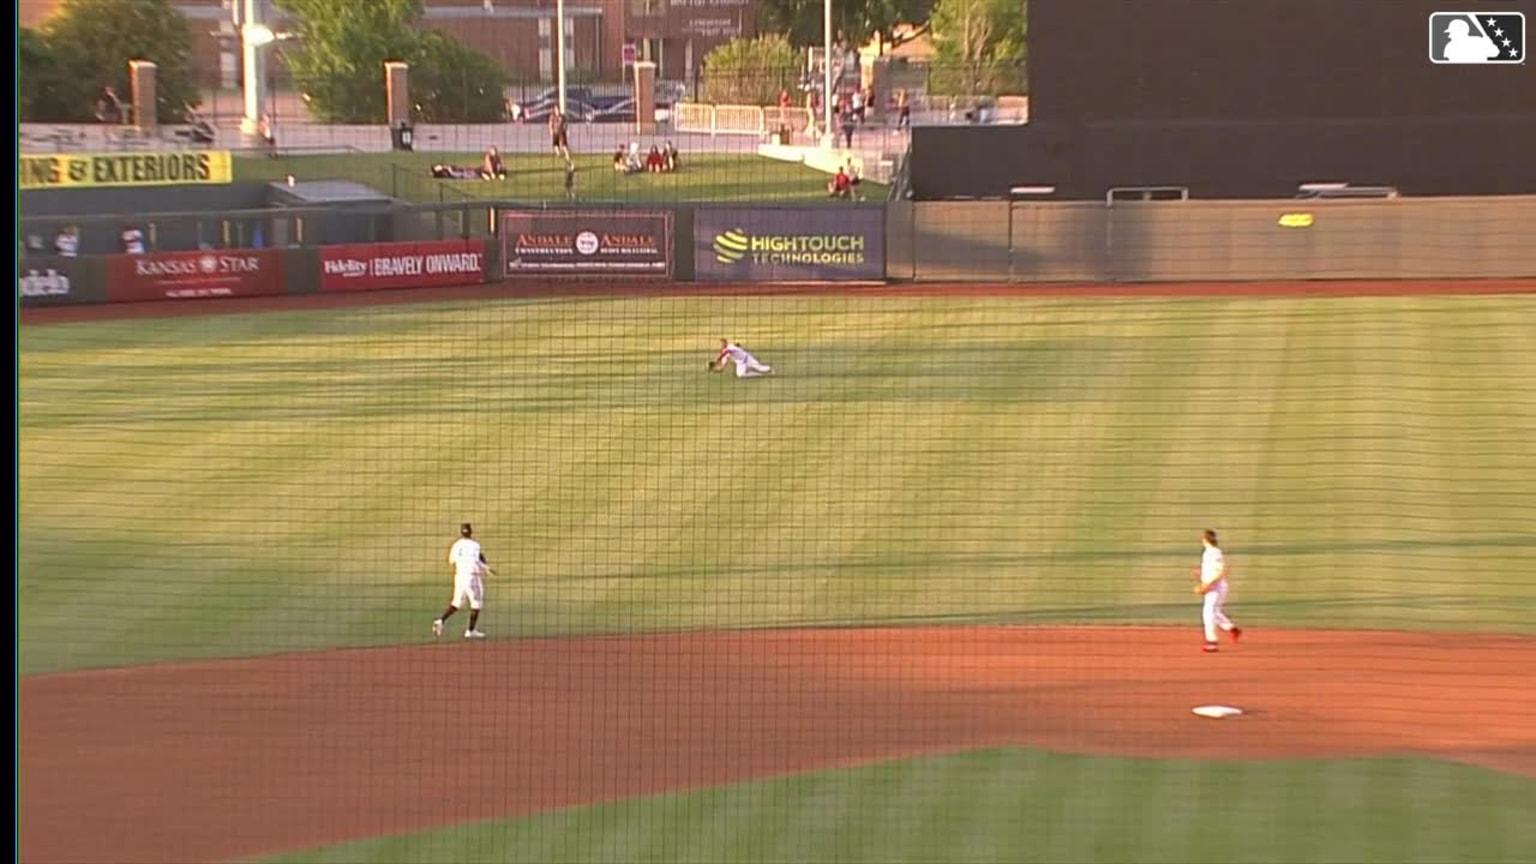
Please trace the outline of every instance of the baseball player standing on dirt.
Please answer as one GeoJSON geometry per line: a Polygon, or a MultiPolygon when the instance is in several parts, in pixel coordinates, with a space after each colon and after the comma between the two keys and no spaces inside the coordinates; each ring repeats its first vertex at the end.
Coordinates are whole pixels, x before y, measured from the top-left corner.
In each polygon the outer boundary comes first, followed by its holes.
{"type": "Polygon", "coordinates": [[[1224,554],[1215,531],[1205,530],[1202,537],[1203,551],[1201,565],[1193,572],[1197,582],[1195,592],[1203,597],[1204,652],[1211,653],[1218,651],[1218,630],[1227,632],[1235,645],[1244,632],[1225,614],[1224,609],[1228,588],[1228,580],[1224,554]]]}
{"type": "Polygon", "coordinates": [[[465,522],[461,527],[461,537],[451,547],[448,560],[454,571],[455,585],[453,597],[443,614],[432,622],[434,638],[442,635],[445,621],[466,604],[470,609],[468,628],[464,634],[464,639],[484,639],[486,634],[478,630],[477,626],[482,607],[484,593],[483,576],[487,573],[494,575],[495,571],[488,565],[478,541],[474,540],[472,526],[465,522]]]}

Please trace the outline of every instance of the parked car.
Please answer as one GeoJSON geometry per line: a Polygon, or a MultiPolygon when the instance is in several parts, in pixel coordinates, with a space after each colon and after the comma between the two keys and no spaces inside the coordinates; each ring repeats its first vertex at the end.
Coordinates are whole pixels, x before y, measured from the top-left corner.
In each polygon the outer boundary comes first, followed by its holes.
{"type": "MultiPolygon", "coordinates": [[[[558,107],[558,100],[549,99],[518,106],[513,113],[514,118],[521,122],[538,123],[546,122],[558,107]]],[[[566,114],[569,122],[592,122],[598,113],[598,109],[587,103],[572,99],[568,96],[566,104],[566,114]]]]}
{"type": "MultiPolygon", "coordinates": [[[[577,104],[595,112],[623,100],[624,96],[598,96],[588,87],[576,86],[566,88],[566,100],[569,114],[576,120],[578,116],[577,104]]],[[[537,113],[541,108],[546,117],[549,112],[548,106],[559,104],[558,88],[548,88],[529,99],[509,99],[509,110],[515,117],[524,112],[537,113]]]]}
{"type": "Polygon", "coordinates": [[[673,105],[686,99],[688,91],[686,86],[683,82],[675,81],[657,81],[655,87],[655,101],[658,109],[671,109],[673,105]]]}
{"type": "Polygon", "coordinates": [[[633,98],[624,98],[609,106],[598,110],[592,122],[606,123],[621,122],[634,122],[637,117],[633,98]]]}
{"type": "MultiPolygon", "coordinates": [[[[625,122],[634,120],[633,97],[622,93],[615,95],[597,95],[590,87],[575,86],[566,88],[568,112],[573,121],[592,122],[625,122]]],[[[514,117],[521,117],[525,112],[530,120],[547,118],[554,104],[558,104],[558,88],[548,88],[527,99],[510,99],[508,103],[509,113],[514,117]]],[[[658,117],[658,121],[664,120],[675,103],[683,100],[686,94],[686,87],[679,82],[657,82],[655,89],[655,107],[664,115],[658,117]]]]}

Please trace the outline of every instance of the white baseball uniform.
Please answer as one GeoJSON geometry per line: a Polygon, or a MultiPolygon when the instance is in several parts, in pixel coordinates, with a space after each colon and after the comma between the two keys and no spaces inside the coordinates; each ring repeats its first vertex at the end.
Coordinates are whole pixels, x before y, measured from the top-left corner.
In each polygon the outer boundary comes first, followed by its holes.
{"type": "Polygon", "coordinates": [[[721,351],[716,360],[717,364],[729,361],[735,365],[735,374],[737,378],[755,377],[773,373],[772,367],[762,363],[742,347],[734,343],[728,343],[721,351]]]}
{"type": "Polygon", "coordinates": [[[475,540],[468,538],[461,538],[454,543],[449,552],[448,560],[453,565],[455,573],[455,583],[454,594],[449,604],[457,608],[467,607],[478,612],[482,607],[484,591],[483,578],[485,563],[480,544],[475,540]]]}
{"type": "Polygon", "coordinates": [[[1223,611],[1228,589],[1228,582],[1223,551],[1217,546],[1207,546],[1202,555],[1200,577],[1201,584],[1209,588],[1203,598],[1203,620],[1206,643],[1218,642],[1218,631],[1231,632],[1235,626],[1223,611]]]}

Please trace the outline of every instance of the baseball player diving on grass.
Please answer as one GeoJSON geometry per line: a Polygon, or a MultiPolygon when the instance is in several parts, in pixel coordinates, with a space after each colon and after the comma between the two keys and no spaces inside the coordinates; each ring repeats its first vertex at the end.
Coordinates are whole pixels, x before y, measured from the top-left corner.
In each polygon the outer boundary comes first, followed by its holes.
{"type": "Polygon", "coordinates": [[[737,378],[751,378],[774,374],[773,368],[761,362],[740,345],[726,338],[720,338],[720,352],[708,365],[709,370],[716,373],[723,371],[727,362],[735,364],[735,374],[737,378]]]}
{"type": "Polygon", "coordinates": [[[487,573],[495,575],[494,569],[489,566],[483,554],[480,543],[472,538],[473,530],[469,522],[461,525],[461,536],[451,547],[448,560],[454,571],[455,584],[453,597],[443,614],[432,622],[433,637],[439,637],[443,634],[444,623],[461,608],[467,604],[470,610],[468,626],[464,634],[464,639],[484,639],[486,634],[478,630],[477,626],[482,607],[484,592],[483,576],[487,573]]]}
{"type": "Polygon", "coordinates": [[[1225,613],[1224,608],[1228,591],[1228,575],[1224,555],[1215,530],[1204,530],[1202,537],[1203,552],[1200,566],[1194,570],[1195,593],[1203,597],[1202,615],[1204,630],[1203,650],[1208,653],[1218,652],[1218,631],[1227,632],[1234,643],[1238,642],[1244,632],[1225,613]]]}

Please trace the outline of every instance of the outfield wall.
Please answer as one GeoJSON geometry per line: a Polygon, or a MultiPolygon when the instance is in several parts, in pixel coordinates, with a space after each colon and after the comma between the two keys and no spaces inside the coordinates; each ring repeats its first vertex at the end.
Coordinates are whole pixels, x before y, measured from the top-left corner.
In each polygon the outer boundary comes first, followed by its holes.
{"type": "MultiPolygon", "coordinates": [[[[435,287],[489,283],[519,284],[666,282],[763,283],[924,281],[1010,283],[1536,278],[1536,195],[1523,197],[1354,200],[1051,202],[985,200],[837,206],[769,204],[747,208],[705,205],[550,209],[495,202],[339,212],[327,209],[145,215],[153,237],[211,236],[207,230],[179,231],[190,220],[260,221],[278,248],[165,249],[142,256],[23,256],[18,268],[18,295],[23,306],[63,305],[435,287]],[[339,232],[327,228],[347,219],[364,220],[339,232]]],[[[72,217],[83,233],[121,230],[121,225],[72,217]]],[[[49,217],[27,217],[22,231],[47,230],[49,217]]]]}
{"type": "Polygon", "coordinates": [[[888,214],[888,278],[922,281],[1121,282],[1455,278],[1518,278],[1536,275],[1536,197],[1361,200],[1205,201],[1031,203],[999,201],[893,203],[888,214]]]}

